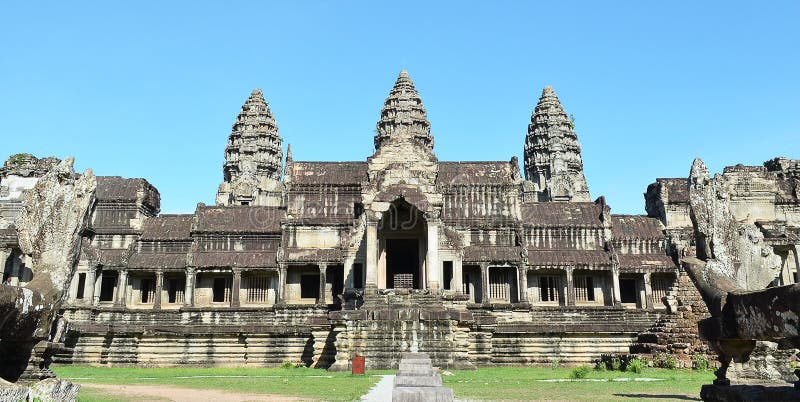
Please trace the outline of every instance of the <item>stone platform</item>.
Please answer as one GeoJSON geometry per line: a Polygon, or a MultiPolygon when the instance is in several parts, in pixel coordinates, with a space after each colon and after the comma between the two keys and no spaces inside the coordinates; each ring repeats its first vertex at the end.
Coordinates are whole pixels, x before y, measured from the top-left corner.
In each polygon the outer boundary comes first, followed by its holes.
{"type": "Polygon", "coordinates": [[[403,353],[401,359],[399,367],[399,374],[395,377],[392,398],[392,402],[452,402],[454,399],[452,389],[443,387],[441,377],[432,366],[432,362],[428,354],[420,353],[403,353]]]}

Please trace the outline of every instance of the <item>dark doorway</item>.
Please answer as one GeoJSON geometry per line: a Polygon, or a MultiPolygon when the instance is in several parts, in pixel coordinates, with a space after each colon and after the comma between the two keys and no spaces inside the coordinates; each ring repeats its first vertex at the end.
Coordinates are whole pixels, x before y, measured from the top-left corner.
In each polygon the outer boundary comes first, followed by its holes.
{"type": "Polygon", "coordinates": [[[102,279],[99,300],[101,302],[109,302],[114,301],[114,293],[116,288],[117,280],[117,273],[113,271],[107,271],[102,273],[102,279]]]}
{"type": "Polygon", "coordinates": [[[443,261],[443,282],[442,286],[444,290],[452,290],[453,274],[453,261],[443,261]]]}
{"type": "Polygon", "coordinates": [[[84,290],[86,283],[86,273],[81,273],[79,274],[78,275],[78,281],[76,299],[80,300],[84,298],[84,290]]]}
{"type": "Polygon", "coordinates": [[[300,284],[301,298],[317,299],[321,296],[319,294],[320,286],[320,276],[317,274],[305,274],[300,276],[300,284]]]}
{"type": "Polygon", "coordinates": [[[340,300],[338,296],[342,294],[343,290],[344,274],[344,270],[342,265],[336,265],[327,267],[326,272],[326,283],[331,284],[331,294],[333,298],[333,303],[336,304],[340,302],[340,300]]]}
{"type": "Polygon", "coordinates": [[[227,288],[228,288],[226,278],[222,277],[217,277],[213,279],[212,296],[212,301],[216,303],[225,302],[226,298],[227,288]]]}
{"type": "Polygon", "coordinates": [[[419,239],[386,239],[386,288],[410,287],[415,289],[419,289],[420,278],[419,277],[420,266],[419,261],[419,239]]]}
{"type": "Polygon", "coordinates": [[[352,272],[353,278],[353,288],[364,288],[364,274],[363,265],[360,263],[354,263],[352,272]]]}
{"type": "Polygon", "coordinates": [[[620,295],[622,303],[637,303],[637,280],[632,278],[628,279],[622,279],[621,277],[620,281],[620,295]]]}

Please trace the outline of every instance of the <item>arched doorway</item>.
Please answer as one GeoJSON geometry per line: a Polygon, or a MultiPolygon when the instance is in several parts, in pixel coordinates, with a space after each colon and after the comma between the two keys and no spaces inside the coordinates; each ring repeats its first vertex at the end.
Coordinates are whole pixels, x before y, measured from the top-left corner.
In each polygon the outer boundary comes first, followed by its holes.
{"type": "Polygon", "coordinates": [[[403,199],[398,199],[391,204],[389,208],[383,215],[378,227],[378,235],[381,246],[379,258],[379,284],[388,289],[408,288],[413,289],[424,289],[425,279],[424,261],[427,249],[426,228],[425,220],[422,212],[414,206],[403,199]]]}

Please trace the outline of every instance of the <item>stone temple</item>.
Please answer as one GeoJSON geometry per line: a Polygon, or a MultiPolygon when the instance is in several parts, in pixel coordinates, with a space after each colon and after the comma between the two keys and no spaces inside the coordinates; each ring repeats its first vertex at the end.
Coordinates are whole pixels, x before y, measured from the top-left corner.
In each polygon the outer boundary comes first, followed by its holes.
{"type": "MultiPolygon", "coordinates": [[[[583,170],[580,146],[570,118],[552,88],[546,86],[532,114],[524,142],[522,172],[516,156],[506,161],[438,161],[423,102],[405,70],[398,77],[381,110],[374,139],[375,152],[362,161],[341,162],[294,161],[289,147],[284,158],[277,121],[259,89],[252,92],[235,121],[225,151],[222,182],[216,192],[216,205],[199,204],[193,214],[160,214],[160,193],[146,179],[99,176],[89,222],[80,233],[80,254],[61,310],[65,347],[54,356],[55,361],[86,364],[209,365],[278,365],[286,361],[333,369],[347,369],[352,356],[366,356],[367,368],[396,367],[403,352],[424,352],[440,367],[467,368],[490,365],[560,362],[587,363],[609,353],[671,353],[683,361],[709,350],[698,334],[697,322],[710,316],[697,290],[678,260],[694,253],[697,241],[690,211],[688,178],[658,178],[645,192],[647,215],[614,215],[602,196],[592,201],[583,170]]],[[[735,219],[755,224],[781,262],[767,282],[772,286],[797,283],[800,242],[800,161],[776,157],[760,166],[728,166],[722,175],[735,219]]],[[[31,256],[22,253],[13,220],[21,213],[23,195],[58,159],[13,155],[0,170],[0,260],[4,261],[3,283],[21,286],[32,279],[31,256]]]]}

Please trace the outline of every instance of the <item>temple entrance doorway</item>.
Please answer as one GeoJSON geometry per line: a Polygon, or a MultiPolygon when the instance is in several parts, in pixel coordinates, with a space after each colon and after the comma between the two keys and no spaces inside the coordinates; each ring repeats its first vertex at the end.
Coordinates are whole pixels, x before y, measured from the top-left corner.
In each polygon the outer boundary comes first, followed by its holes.
{"type": "Polygon", "coordinates": [[[425,258],[427,245],[426,230],[426,224],[423,213],[413,205],[401,198],[394,201],[383,215],[378,227],[379,245],[380,243],[378,265],[379,270],[378,285],[388,289],[423,289],[426,283],[425,278],[425,258]]]}
{"type": "Polygon", "coordinates": [[[420,289],[420,278],[419,245],[419,239],[386,239],[386,276],[387,282],[386,287],[395,289],[404,288],[420,289]]]}

